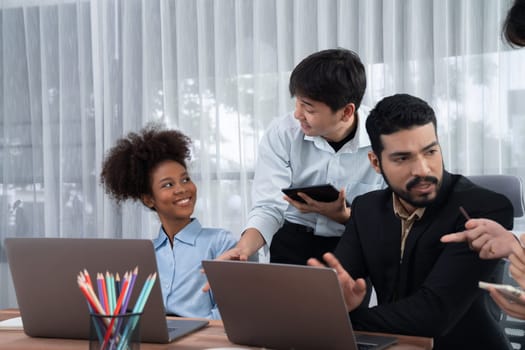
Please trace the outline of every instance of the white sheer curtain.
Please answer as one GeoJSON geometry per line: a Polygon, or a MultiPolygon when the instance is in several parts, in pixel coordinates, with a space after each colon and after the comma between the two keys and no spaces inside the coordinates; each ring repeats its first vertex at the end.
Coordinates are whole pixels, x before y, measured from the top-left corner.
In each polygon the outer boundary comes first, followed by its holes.
{"type": "MultiPolygon", "coordinates": [[[[426,99],[436,108],[447,169],[467,174],[498,173],[517,174],[525,178],[525,157],[520,154],[524,147],[525,121],[525,50],[511,50],[501,41],[500,27],[511,0],[124,0],[0,0],[1,81],[0,108],[0,243],[8,236],[117,237],[152,238],[159,226],[153,215],[135,202],[117,208],[104,194],[98,179],[104,152],[120,137],[152,120],[162,120],[171,127],[180,129],[194,140],[194,157],[190,170],[198,185],[199,197],[195,215],[206,225],[228,228],[238,235],[250,206],[250,189],[258,141],[270,120],[294,107],[287,90],[288,77],[295,64],[313,51],[340,46],[358,51],[367,68],[369,82],[364,104],[373,105],[382,97],[397,92],[408,92],[426,99]]],[[[0,307],[16,306],[5,255],[0,248],[0,307]]]]}

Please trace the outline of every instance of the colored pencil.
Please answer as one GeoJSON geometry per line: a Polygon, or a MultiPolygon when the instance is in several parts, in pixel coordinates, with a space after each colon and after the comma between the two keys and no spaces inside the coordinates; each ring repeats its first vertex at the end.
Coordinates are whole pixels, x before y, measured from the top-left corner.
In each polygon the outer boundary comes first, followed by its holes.
{"type": "Polygon", "coordinates": [[[105,278],[106,284],[106,288],[108,303],[108,314],[111,314],[111,312],[114,308],[114,306],[112,294],[112,289],[114,286],[109,272],[107,271],[106,270],[105,278]]]}
{"type": "Polygon", "coordinates": [[[124,303],[121,309],[121,313],[123,313],[127,312],[127,308],[130,300],[133,289],[138,273],[138,266],[135,268],[131,274],[131,278],[130,285],[128,288],[129,292],[126,293],[126,297],[125,298],[124,303]]]}
{"type": "MultiPolygon", "coordinates": [[[[79,274],[77,278],[77,282],[83,283],[87,283],[87,287],[85,288],[89,287],[92,288],[92,285],[91,280],[89,274],[85,268],[84,271],[79,273],[79,274]]],[[[95,329],[97,336],[100,341],[103,339],[101,327],[97,320],[94,324],[95,329]]],[[[96,313],[94,308],[90,302],[88,298],[86,301],[90,314],[96,313]]],[[[89,294],[86,289],[85,292],[86,292],[88,296],[89,294]]],[[[103,323],[102,327],[104,327],[103,323]]],[[[81,289],[82,291],[82,286],[81,289]]]]}
{"type": "MultiPolygon", "coordinates": [[[[129,272],[125,272],[124,277],[124,279],[122,283],[122,288],[121,292],[119,295],[119,299],[121,298],[123,299],[122,304],[119,311],[118,312],[119,315],[123,315],[126,311],[126,305],[128,301],[129,303],[129,294],[131,294],[133,286],[132,283],[131,277],[131,273],[129,272]],[[123,287],[126,286],[125,290],[123,287]]],[[[118,333],[121,327],[122,319],[123,318],[119,318],[116,328],[116,332],[118,333]]]]}
{"type": "Polygon", "coordinates": [[[150,293],[153,287],[156,277],[156,271],[154,274],[150,275],[150,276],[146,281],[140,297],[135,306],[136,310],[134,308],[134,312],[142,313],[145,305],[148,299],[150,293]]]}
{"type": "Polygon", "coordinates": [[[102,306],[104,310],[107,310],[106,301],[107,298],[104,297],[105,294],[104,289],[104,279],[101,273],[97,273],[97,287],[99,299],[102,306]]]}
{"type": "Polygon", "coordinates": [[[122,286],[121,284],[121,280],[119,275],[117,271],[115,278],[115,292],[117,300],[120,295],[122,286]]]}
{"type": "MultiPolygon", "coordinates": [[[[93,324],[95,328],[95,331],[100,342],[103,338],[103,329],[105,328],[104,321],[100,319],[96,318],[97,319],[93,319],[93,324]]],[[[91,284],[91,280],[89,277],[89,275],[85,269],[84,271],[84,275],[81,273],[79,277],[81,281],[85,279],[87,284],[86,288],[93,289],[93,285],[91,284]],[[89,281],[86,280],[89,279],[89,281]]],[[[86,300],[89,309],[89,313],[92,314],[96,314],[95,308],[89,303],[89,300],[86,300]]],[[[91,293],[86,290],[86,292],[91,298],[91,293]]],[[[81,289],[82,291],[82,286],[81,289]]]]}
{"type": "MultiPolygon", "coordinates": [[[[151,291],[154,285],[156,277],[156,273],[148,276],[145,282],[137,300],[133,309],[133,313],[142,313],[144,307],[151,291]]],[[[126,326],[123,333],[121,340],[116,350],[122,350],[127,344],[131,335],[135,328],[138,322],[138,318],[133,318],[126,326]]]]}
{"type": "Polygon", "coordinates": [[[105,311],[106,309],[105,314],[109,314],[110,312],[110,307],[108,299],[107,287],[106,283],[106,279],[105,279],[103,274],[101,273],[100,272],[102,283],[102,290],[103,294],[99,297],[104,299],[105,311]]]}
{"type": "Polygon", "coordinates": [[[98,313],[104,314],[104,311],[98,300],[95,295],[91,292],[89,287],[86,283],[86,282],[79,279],[78,278],[77,282],[82,292],[86,298],[93,308],[98,313]]]}
{"type": "Polygon", "coordinates": [[[86,270],[88,269],[84,269],[83,272],[83,276],[84,276],[86,281],[91,287],[92,289],[93,287],[92,281],[91,279],[88,271],[86,270]]]}
{"type": "MultiPolygon", "coordinates": [[[[128,283],[127,279],[124,283],[123,287],[123,291],[120,295],[115,307],[115,308],[112,313],[113,316],[118,315],[125,296],[127,287],[128,283]]],[[[117,318],[113,317],[106,331],[106,332],[103,343],[102,348],[105,348],[110,336],[113,332],[113,327],[114,323],[117,318]]],[[[118,334],[118,330],[116,333],[118,334]]]]}
{"type": "Polygon", "coordinates": [[[97,314],[102,317],[95,317],[92,319],[98,338],[102,343],[101,349],[105,349],[108,344],[111,349],[116,345],[118,350],[122,350],[127,346],[130,337],[139,322],[139,317],[142,313],[146,304],[157,277],[156,273],[148,275],[131,312],[136,315],[128,316],[126,314],[138,273],[138,266],[131,271],[125,272],[121,281],[119,274],[114,275],[108,271],[106,271],[105,277],[103,273],[97,273],[97,285],[98,297],[93,288],[93,284],[87,269],[82,270],[77,277],[77,282],[82,293],[86,299],[90,313],[94,315],[97,314]],[[124,317],[130,319],[121,334],[120,329],[124,323],[124,317]],[[104,333],[100,327],[105,329],[104,337],[101,336],[104,333]]]}

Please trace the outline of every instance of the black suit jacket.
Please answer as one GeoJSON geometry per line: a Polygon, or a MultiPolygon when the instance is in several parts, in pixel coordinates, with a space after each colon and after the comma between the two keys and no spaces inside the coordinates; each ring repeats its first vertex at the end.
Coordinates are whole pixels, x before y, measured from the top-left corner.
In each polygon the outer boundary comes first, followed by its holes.
{"type": "Polygon", "coordinates": [[[450,174],[445,171],[442,184],[435,202],[426,209],[422,218],[415,222],[406,240],[405,251],[402,262],[400,253],[401,239],[401,220],[394,215],[391,190],[387,189],[368,193],[356,198],[352,205],[352,214],[335,254],[353,278],[368,278],[377,293],[378,306],[369,308],[365,305],[349,313],[354,329],[434,337],[435,349],[505,349],[508,342],[496,321],[489,313],[484,302],[483,291],[478,288],[478,281],[487,280],[497,265],[498,260],[481,260],[476,253],[471,251],[466,243],[440,243],[440,237],[446,234],[464,230],[465,219],[457,208],[462,205],[472,218],[491,218],[511,230],[513,223],[513,206],[506,197],[475,185],[463,176],[450,174]]]}

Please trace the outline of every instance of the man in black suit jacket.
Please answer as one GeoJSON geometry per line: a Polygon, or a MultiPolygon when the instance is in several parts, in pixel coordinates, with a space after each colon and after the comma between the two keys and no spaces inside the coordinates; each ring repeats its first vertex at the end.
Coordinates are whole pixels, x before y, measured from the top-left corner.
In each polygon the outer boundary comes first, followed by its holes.
{"type": "MultiPolygon", "coordinates": [[[[366,127],[373,146],[369,156],[372,166],[381,174],[389,185],[387,189],[371,192],[356,198],[352,205],[352,215],[334,255],[327,253],[323,257],[338,273],[354,329],[434,337],[434,349],[507,349],[509,344],[504,334],[484,304],[483,292],[477,287],[478,281],[488,279],[496,266],[496,260],[482,260],[463,243],[445,244],[439,241],[442,235],[463,229],[466,219],[459,210],[461,206],[473,217],[484,217],[492,219],[511,229],[513,222],[513,206],[506,197],[477,186],[464,177],[446,172],[436,131],[436,119],[433,109],[421,99],[405,94],[399,94],[381,100],[368,117],[366,127]],[[365,278],[374,287],[377,294],[378,305],[370,308],[364,301],[367,289],[365,278]]],[[[319,261],[310,258],[309,265],[321,265],[319,261]]]]}

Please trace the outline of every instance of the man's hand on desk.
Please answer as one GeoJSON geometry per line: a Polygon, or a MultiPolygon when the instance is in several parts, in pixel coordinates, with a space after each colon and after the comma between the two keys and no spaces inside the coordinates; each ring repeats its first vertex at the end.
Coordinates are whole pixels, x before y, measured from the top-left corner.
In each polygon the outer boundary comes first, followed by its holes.
{"type": "Polygon", "coordinates": [[[296,208],[302,213],[317,213],[327,217],[341,224],[345,224],[350,218],[351,209],[347,205],[344,189],[339,192],[338,199],[332,202],[326,202],[316,201],[304,193],[298,191],[298,194],[306,203],[299,202],[285,195],[283,199],[296,208]]]}
{"type": "Polygon", "coordinates": [[[307,261],[307,265],[323,267],[327,266],[332,268],[336,271],[340,285],[341,285],[344,296],[346,307],[349,312],[358,307],[362,302],[366,294],[367,289],[365,280],[360,278],[361,279],[354,280],[342,266],[336,257],[331,253],[324,253],[323,258],[327,265],[323,264],[315,258],[311,258],[307,261]]]}
{"type": "MultiPolygon", "coordinates": [[[[265,244],[264,239],[259,231],[253,228],[247,228],[243,233],[240,240],[235,247],[225,252],[218,257],[217,256],[217,260],[234,260],[247,261],[251,255],[252,255],[265,244]]],[[[211,289],[208,281],[202,289],[203,292],[207,292],[211,289]]]]}
{"type": "MultiPolygon", "coordinates": [[[[237,247],[235,247],[225,252],[218,257],[217,260],[234,260],[247,261],[249,255],[245,254],[242,249],[237,247]]],[[[206,283],[202,289],[203,292],[208,292],[211,288],[208,281],[206,283]]],[[[203,268],[200,272],[205,273],[204,269],[203,268]]]]}

